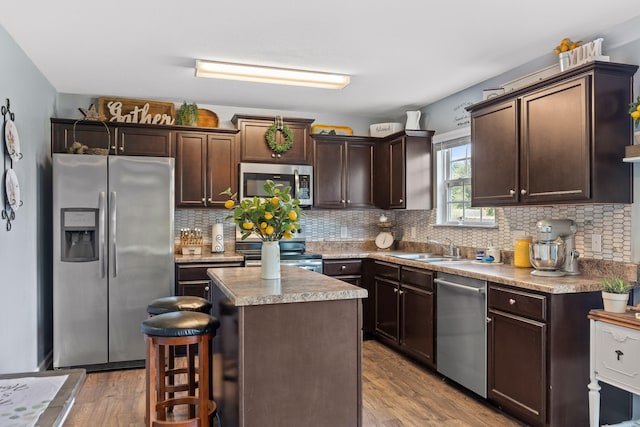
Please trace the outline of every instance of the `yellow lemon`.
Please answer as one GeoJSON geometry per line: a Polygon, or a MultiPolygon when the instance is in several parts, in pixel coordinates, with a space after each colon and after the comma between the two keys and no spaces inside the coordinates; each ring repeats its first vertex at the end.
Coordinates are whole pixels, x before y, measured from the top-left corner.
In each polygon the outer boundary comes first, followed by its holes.
{"type": "Polygon", "coordinates": [[[296,228],[295,224],[290,224],[290,230],[292,231],[296,229],[296,228]]]}
{"type": "Polygon", "coordinates": [[[262,222],[260,225],[260,228],[263,229],[267,228],[267,224],[266,222],[262,222]]]}
{"type": "Polygon", "coordinates": [[[634,111],[630,114],[631,116],[634,120],[636,119],[640,119],[640,111],[636,110],[637,111],[634,111]]]}
{"type": "Polygon", "coordinates": [[[295,221],[297,218],[297,213],[293,210],[288,213],[288,218],[293,221],[295,221]]]}
{"type": "Polygon", "coordinates": [[[638,111],[640,111],[640,105],[638,105],[636,109],[638,111]]]}
{"type": "Polygon", "coordinates": [[[273,214],[269,213],[271,212],[266,212],[264,216],[266,220],[269,220],[273,218],[273,214]]]}
{"type": "Polygon", "coordinates": [[[287,231],[286,230],[283,234],[283,237],[286,239],[291,239],[293,236],[291,232],[287,231]]]}
{"type": "Polygon", "coordinates": [[[265,232],[268,235],[272,234],[274,231],[274,227],[269,225],[269,226],[266,227],[265,232]]]}
{"type": "Polygon", "coordinates": [[[253,228],[253,223],[251,222],[244,222],[242,225],[243,228],[247,230],[249,230],[253,228]]]}
{"type": "Polygon", "coordinates": [[[232,209],[233,208],[235,204],[233,200],[226,200],[224,204],[225,208],[230,209],[232,209]]]}
{"type": "Polygon", "coordinates": [[[272,205],[276,206],[278,205],[280,201],[278,197],[272,197],[271,201],[272,205]]]}

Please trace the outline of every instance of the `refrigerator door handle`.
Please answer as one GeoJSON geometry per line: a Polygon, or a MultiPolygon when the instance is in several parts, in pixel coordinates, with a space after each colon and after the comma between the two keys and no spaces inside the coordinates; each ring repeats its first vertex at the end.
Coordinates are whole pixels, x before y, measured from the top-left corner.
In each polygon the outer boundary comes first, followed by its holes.
{"type": "Polygon", "coordinates": [[[107,258],[105,252],[105,240],[106,229],[105,206],[106,192],[99,192],[99,227],[98,231],[99,237],[99,246],[98,250],[99,252],[98,256],[100,261],[100,274],[103,279],[106,273],[107,265],[107,258]]]}
{"type": "Polygon", "coordinates": [[[116,201],[116,192],[112,191],[110,194],[110,201],[109,205],[110,211],[110,226],[111,238],[113,254],[113,277],[117,277],[118,268],[117,265],[117,244],[116,237],[117,233],[116,226],[116,214],[117,210],[116,201]]]}

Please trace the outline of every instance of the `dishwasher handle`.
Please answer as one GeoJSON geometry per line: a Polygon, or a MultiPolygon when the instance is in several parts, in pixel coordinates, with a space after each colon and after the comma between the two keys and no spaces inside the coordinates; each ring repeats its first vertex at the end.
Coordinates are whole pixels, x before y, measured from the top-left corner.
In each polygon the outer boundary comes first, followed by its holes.
{"type": "Polygon", "coordinates": [[[482,294],[486,293],[484,288],[478,288],[464,285],[437,278],[433,280],[435,283],[447,286],[449,286],[468,291],[475,292],[482,294]]]}

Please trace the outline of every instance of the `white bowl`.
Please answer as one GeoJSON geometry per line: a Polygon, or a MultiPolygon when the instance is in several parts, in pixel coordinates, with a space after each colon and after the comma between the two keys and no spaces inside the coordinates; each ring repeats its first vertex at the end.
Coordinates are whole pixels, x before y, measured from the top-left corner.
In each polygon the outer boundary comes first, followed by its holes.
{"type": "Polygon", "coordinates": [[[377,123],[370,125],[370,136],[375,137],[383,137],[403,130],[403,126],[402,123],[396,122],[389,122],[385,123],[377,123]]]}

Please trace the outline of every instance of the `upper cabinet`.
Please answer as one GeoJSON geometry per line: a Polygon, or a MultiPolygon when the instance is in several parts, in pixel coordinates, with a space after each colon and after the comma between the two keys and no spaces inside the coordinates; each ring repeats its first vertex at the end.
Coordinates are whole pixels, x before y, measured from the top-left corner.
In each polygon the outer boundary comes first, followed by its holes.
{"type": "Polygon", "coordinates": [[[314,165],[314,207],[325,208],[374,208],[373,172],[374,160],[374,138],[351,136],[314,135],[313,149],[314,165]]]}
{"type": "MultiPolygon", "coordinates": [[[[240,132],[241,162],[250,162],[300,164],[312,164],[310,129],[313,119],[291,118],[284,118],[283,123],[290,129],[292,134],[293,144],[289,150],[283,153],[274,152],[267,143],[266,132],[275,123],[275,116],[252,116],[235,114],[231,120],[240,132]]],[[[275,137],[276,143],[280,144],[286,140],[282,132],[276,132],[275,137]]]]}
{"type": "Polygon", "coordinates": [[[92,148],[109,149],[109,155],[155,156],[160,157],[168,157],[172,155],[172,147],[173,141],[171,128],[165,126],[93,121],[51,118],[52,140],[52,153],[66,153],[75,141],[92,148]]]}
{"type": "Polygon", "coordinates": [[[390,135],[377,143],[375,154],[375,206],[384,209],[432,209],[433,189],[432,149],[431,141],[434,134],[433,130],[407,130],[390,135]]]}
{"type": "Polygon", "coordinates": [[[237,168],[238,148],[236,130],[217,129],[211,132],[197,131],[182,131],[176,132],[176,172],[175,197],[176,205],[180,207],[224,207],[224,203],[229,197],[219,195],[229,187],[233,193],[238,192],[238,172],[237,168]]]}
{"type": "Polygon", "coordinates": [[[471,112],[472,170],[472,206],[479,206],[588,202],[605,203],[630,203],[632,199],[631,188],[631,166],[622,163],[626,145],[630,145],[632,130],[626,109],[632,98],[632,77],[638,66],[600,62],[594,62],[561,73],[501,96],[473,105],[467,109],[471,112]]]}

